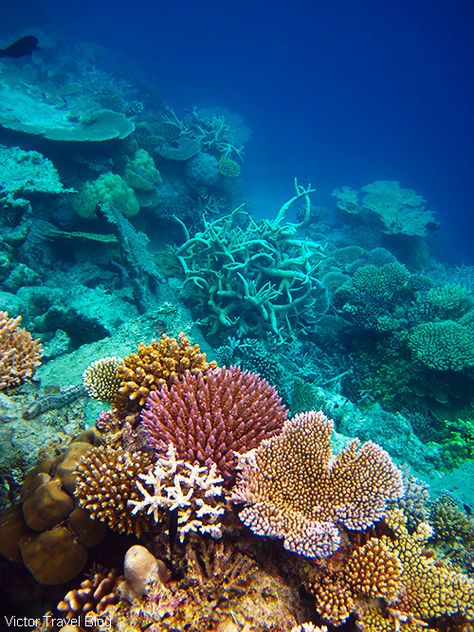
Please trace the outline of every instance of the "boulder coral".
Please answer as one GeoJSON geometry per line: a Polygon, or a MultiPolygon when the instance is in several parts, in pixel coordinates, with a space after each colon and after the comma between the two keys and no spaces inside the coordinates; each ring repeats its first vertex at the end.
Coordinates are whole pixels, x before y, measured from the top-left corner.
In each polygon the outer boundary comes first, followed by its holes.
{"type": "Polygon", "coordinates": [[[97,215],[97,208],[99,204],[109,204],[116,208],[126,217],[132,217],[138,214],[140,206],[134,191],[120,175],[108,172],[99,176],[96,180],[86,182],[80,189],[78,195],[72,200],[72,205],[76,213],[81,217],[85,219],[94,219],[97,215]]]}

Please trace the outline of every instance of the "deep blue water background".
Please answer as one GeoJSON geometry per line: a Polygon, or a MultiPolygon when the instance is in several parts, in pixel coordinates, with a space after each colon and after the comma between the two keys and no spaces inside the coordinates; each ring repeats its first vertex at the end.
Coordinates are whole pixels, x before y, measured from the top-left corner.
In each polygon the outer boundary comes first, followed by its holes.
{"type": "Polygon", "coordinates": [[[125,54],[158,85],[167,100],[178,108],[199,105],[219,105],[242,115],[254,134],[247,149],[243,171],[249,198],[260,212],[271,214],[291,195],[293,177],[317,186],[319,205],[329,203],[332,189],[346,184],[357,188],[376,179],[396,179],[424,196],[443,224],[444,254],[459,263],[474,263],[472,250],[474,215],[474,97],[472,64],[474,59],[474,2],[470,0],[358,0],[277,0],[273,2],[260,0],[111,1],[107,0],[26,0],[8,8],[0,28],[0,38],[37,23],[55,30],[71,41],[91,41],[125,54]]]}

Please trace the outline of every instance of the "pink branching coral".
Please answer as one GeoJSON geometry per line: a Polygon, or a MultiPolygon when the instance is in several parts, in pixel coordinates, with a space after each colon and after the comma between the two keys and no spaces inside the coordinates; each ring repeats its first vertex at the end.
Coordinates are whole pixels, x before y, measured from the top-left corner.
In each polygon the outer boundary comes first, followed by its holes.
{"type": "Polygon", "coordinates": [[[234,480],[237,461],[236,452],[242,453],[257,447],[264,438],[272,437],[280,431],[287,416],[287,411],[275,389],[258,376],[234,366],[201,373],[183,375],[171,385],[163,384],[160,389],[152,392],[148,398],[141,417],[143,428],[148,438],[149,445],[161,455],[165,455],[171,443],[175,448],[178,457],[190,463],[209,464],[216,463],[218,472],[224,477],[227,485],[234,480]]]}
{"type": "Polygon", "coordinates": [[[286,549],[310,557],[327,557],[339,548],[341,540],[338,526],[342,525],[351,530],[364,530],[384,517],[388,502],[400,498],[404,491],[401,472],[396,468],[387,452],[373,442],[367,442],[358,449],[359,440],[355,439],[333,459],[330,438],[334,423],[321,412],[312,411],[299,414],[285,423],[282,433],[268,440],[242,457],[242,468],[232,500],[246,504],[238,517],[256,534],[283,538],[286,549]]]}
{"type": "Polygon", "coordinates": [[[32,377],[36,368],[41,364],[42,350],[41,344],[39,340],[34,340],[30,332],[23,328],[19,328],[22,319],[21,315],[15,318],[9,318],[8,312],[0,311],[0,390],[20,385],[24,381],[32,377]]]}

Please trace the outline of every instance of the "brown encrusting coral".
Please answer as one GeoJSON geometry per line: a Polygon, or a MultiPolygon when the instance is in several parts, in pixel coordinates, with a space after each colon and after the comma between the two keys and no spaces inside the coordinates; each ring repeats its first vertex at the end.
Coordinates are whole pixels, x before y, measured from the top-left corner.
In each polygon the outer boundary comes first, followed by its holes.
{"type": "Polygon", "coordinates": [[[32,377],[37,367],[41,364],[42,352],[42,346],[39,340],[34,340],[31,334],[24,328],[19,328],[22,318],[23,317],[9,318],[7,311],[0,311],[0,391],[4,389],[17,386],[26,380],[32,377]]]}
{"type": "Polygon", "coordinates": [[[148,346],[140,342],[137,353],[132,353],[124,359],[124,363],[119,367],[120,387],[114,403],[117,410],[124,415],[136,413],[142,408],[151,392],[165,384],[170,384],[179,376],[187,374],[194,374],[198,372],[216,368],[217,364],[213,362],[206,362],[206,353],[201,353],[198,344],[191,345],[184,333],[180,333],[177,339],[163,334],[160,341],[153,340],[148,346]]]}
{"type": "Polygon", "coordinates": [[[142,413],[142,426],[148,438],[150,447],[163,456],[171,443],[175,447],[178,457],[192,464],[196,462],[200,464],[215,463],[227,486],[235,479],[237,460],[236,452],[241,453],[257,447],[262,441],[280,432],[287,415],[287,411],[277,391],[265,380],[256,375],[236,367],[217,369],[211,372],[184,375],[171,386],[165,384],[158,390],[152,392],[142,413]]]}
{"type": "Polygon", "coordinates": [[[401,473],[384,450],[374,442],[367,442],[358,449],[359,441],[355,439],[333,459],[330,439],[334,423],[321,412],[312,411],[299,414],[286,422],[281,434],[266,440],[257,449],[243,456],[241,473],[232,499],[246,505],[238,516],[255,534],[283,538],[286,549],[310,557],[327,557],[339,548],[341,541],[340,526],[355,530],[364,530],[384,517],[388,502],[400,498],[404,492],[401,473]]]}
{"type": "Polygon", "coordinates": [[[134,534],[138,537],[150,528],[148,523],[142,515],[134,516],[129,501],[137,501],[141,499],[136,486],[139,475],[143,473],[151,466],[152,460],[148,454],[140,451],[134,452],[127,452],[120,446],[97,446],[92,449],[81,461],[75,472],[77,479],[75,495],[79,502],[80,506],[87,510],[92,518],[105,523],[113,530],[121,533],[134,534]]]}

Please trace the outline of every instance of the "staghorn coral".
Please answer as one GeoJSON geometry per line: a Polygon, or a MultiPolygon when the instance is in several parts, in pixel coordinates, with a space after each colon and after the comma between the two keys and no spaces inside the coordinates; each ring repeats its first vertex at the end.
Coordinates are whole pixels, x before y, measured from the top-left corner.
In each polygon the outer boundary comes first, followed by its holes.
{"type": "Polygon", "coordinates": [[[266,440],[255,450],[248,452],[242,459],[242,469],[233,497],[233,501],[245,503],[245,507],[239,514],[240,519],[256,534],[282,538],[287,549],[308,557],[328,557],[339,548],[341,541],[340,526],[355,530],[364,530],[384,517],[388,502],[400,498],[404,492],[401,474],[385,451],[374,442],[367,442],[358,450],[359,440],[355,439],[333,459],[330,439],[334,423],[321,412],[311,411],[299,414],[286,422],[281,434],[266,440]]]}
{"type": "Polygon", "coordinates": [[[92,449],[82,459],[75,472],[77,483],[74,493],[80,505],[88,511],[93,519],[106,523],[111,529],[120,533],[134,534],[139,538],[148,528],[147,521],[141,516],[134,516],[128,502],[140,500],[136,484],[138,477],[151,465],[152,459],[147,453],[139,451],[131,453],[127,452],[120,446],[97,446],[92,449]]]}
{"type": "Polygon", "coordinates": [[[132,514],[146,510],[147,514],[153,513],[155,522],[160,522],[163,518],[165,511],[177,512],[177,528],[180,539],[182,543],[189,532],[197,532],[219,538],[222,534],[222,526],[220,520],[225,510],[223,498],[222,477],[216,474],[217,467],[215,463],[209,467],[196,464],[192,465],[182,460],[177,460],[175,447],[170,443],[166,457],[158,459],[152,472],[139,475],[145,485],[137,481],[137,487],[144,499],[140,501],[132,501],[128,504],[133,507],[132,514]]]}
{"type": "Polygon", "coordinates": [[[42,350],[41,344],[39,340],[34,340],[30,332],[23,328],[19,328],[22,318],[20,315],[15,318],[9,318],[7,311],[0,311],[0,390],[20,385],[24,381],[32,377],[36,368],[41,364],[42,350]]]}
{"type": "Polygon", "coordinates": [[[198,344],[192,346],[186,336],[181,332],[176,339],[163,334],[160,341],[153,340],[150,345],[139,343],[138,352],[130,354],[124,361],[124,365],[119,368],[121,384],[115,403],[116,408],[125,414],[137,412],[142,408],[151,391],[158,389],[165,384],[171,384],[176,377],[188,373],[192,374],[214,368],[218,365],[214,362],[206,362],[206,353],[201,353],[198,344]]]}
{"type": "Polygon", "coordinates": [[[231,366],[206,373],[185,374],[170,387],[166,383],[158,390],[152,392],[142,413],[142,426],[148,438],[149,446],[163,455],[171,442],[175,448],[178,456],[191,464],[197,463],[201,465],[216,463],[218,472],[225,478],[225,487],[234,480],[237,461],[236,452],[244,452],[258,446],[263,439],[273,436],[280,431],[287,416],[287,412],[276,390],[256,375],[231,366]]]}
{"type": "Polygon", "coordinates": [[[312,240],[297,238],[295,234],[299,225],[283,221],[288,209],[299,200],[304,201],[303,225],[307,220],[311,211],[310,196],[314,189],[301,187],[295,179],[295,195],[282,206],[274,219],[257,222],[240,206],[228,214],[210,222],[204,219],[204,229],[191,238],[186,227],[186,241],[175,251],[185,277],[183,284],[184,296],[202,324],[206,324],[208,336],[227,336],[230,332],[240,337],[255,335],[255,327],[267,330],[280,341],[311,331],[329,308],[329,298],[316,273],[326,255],[321,244],[312,240]]]}
{"type": "Polygon", "coordinates": [[[121,382],[119,372],[119,367],[123,365],[123,359],[113,356],[107,356],[93,362],[83,371],[83,384],[87,392],[90,397],[104,402],[113,403],[117,396],[121,382]]]}
{"type": "Polygon", "coordinates": [[[94,618],[102,614],[109,605],[118,603],[120,598],[117,592],[117,584],[120,579],[116,570],[113,569],[108,572],[100,568],[93,568],[91,571],[81,583],[79,587],[71,589],[59,603],[57,606],[57,610],[60,616],[69,619],[74,619],[80,625],[87,628],[93,626],[94,618]]]}

